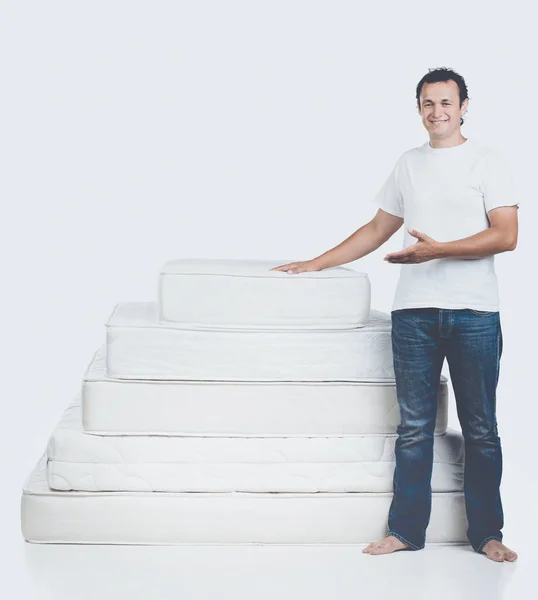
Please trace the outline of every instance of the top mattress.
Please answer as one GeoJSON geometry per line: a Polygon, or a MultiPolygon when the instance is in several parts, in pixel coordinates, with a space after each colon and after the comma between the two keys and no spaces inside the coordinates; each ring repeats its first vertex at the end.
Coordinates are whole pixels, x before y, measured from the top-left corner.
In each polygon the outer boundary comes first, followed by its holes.
{"type": "Polygon", "coordinates": [[[189,258],[169,261],[162,267],[159,279],[159,321],[172,322],[198,328],[317,329],[344,329],[364,326],[369,319],[371,291],[368,275],[345,267],[334,267],[316,271],[289,274],[283,271],[272,271],[274,267],[292,262],[288,260],[218,259],[189,258]]]}

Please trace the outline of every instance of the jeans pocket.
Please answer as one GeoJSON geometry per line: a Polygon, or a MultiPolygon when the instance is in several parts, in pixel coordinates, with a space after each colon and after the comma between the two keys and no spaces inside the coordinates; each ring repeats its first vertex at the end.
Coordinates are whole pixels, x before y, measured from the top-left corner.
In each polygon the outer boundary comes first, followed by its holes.
{"type": "Polygon", "coordinates": [[[496,314],[497,311],[485,311],[473,309],[469,309],[472,313],[481,316],[487,316],[496,314]]]}

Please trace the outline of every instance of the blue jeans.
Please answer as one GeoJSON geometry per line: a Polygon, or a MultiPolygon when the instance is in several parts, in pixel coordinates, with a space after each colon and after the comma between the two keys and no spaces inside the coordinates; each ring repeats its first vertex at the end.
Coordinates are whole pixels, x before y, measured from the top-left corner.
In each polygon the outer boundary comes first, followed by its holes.
{"type": "Polygon", "coordinates": [[[503,344],[499,312],[486,312],[464,309],[417,308],[392,311],[392,343],[397,395],[401,417],[395,449],[396,464],[393,481],[393,496],[388,519],[388,533],[408,545],[407,551],[423,549],[431,511],[431,479],[433,464],[433,443],[441,370],[446,356],[455,397],[458,416],[465,442],[464,493],[468,525],[467,536],[474,550],[480,552],[488,541],[493,539],[502,541],[503,513],[500,491],[502,471],[502,453],[496,418],[496,390],[503,344]]]}

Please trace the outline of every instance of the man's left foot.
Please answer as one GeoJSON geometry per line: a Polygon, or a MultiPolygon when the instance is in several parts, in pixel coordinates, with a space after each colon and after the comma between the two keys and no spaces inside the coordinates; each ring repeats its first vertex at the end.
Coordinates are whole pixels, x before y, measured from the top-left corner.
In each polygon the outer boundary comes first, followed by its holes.
{"type": "Polygon", "coordinates": [[[490,540],[483,548],[481,552],[486,554],[488,558],[492,560],[497,562],[501,562],[506,561],[511,562],[515,561],[518,557],[517,553],[511,550],[499,541],[497,540],[490,540]]]}

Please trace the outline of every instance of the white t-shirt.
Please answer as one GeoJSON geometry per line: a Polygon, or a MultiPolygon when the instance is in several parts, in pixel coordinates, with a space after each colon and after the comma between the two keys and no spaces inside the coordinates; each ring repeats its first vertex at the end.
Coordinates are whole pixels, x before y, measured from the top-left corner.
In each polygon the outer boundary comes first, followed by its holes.
{"type": "MultiPolygon", "coordinates": [[[[519,205],[519,200],[515,195],[511,171],[500,152],[467,138],[461,145],[448,148],[432,148],[429,143],[407,151],[400,157],[388,179],[374,199],[378,207],[391,214],[404,218],[404,232],[403,249],[419,241],[408,233],[408,229],[413,229],[442,242],[453,241],[467,237],[489,228],[488,211],[498,207],[519,205]]],[[[499,311],[499,299],[497,278],[494,266],[494,255],[477,259],[443,258],[415,264],[400,264],[400,275],[393,303],[392,310],[421,307],[432,307],[454,309],[469,308],[485,311],[499,311]]]]}

